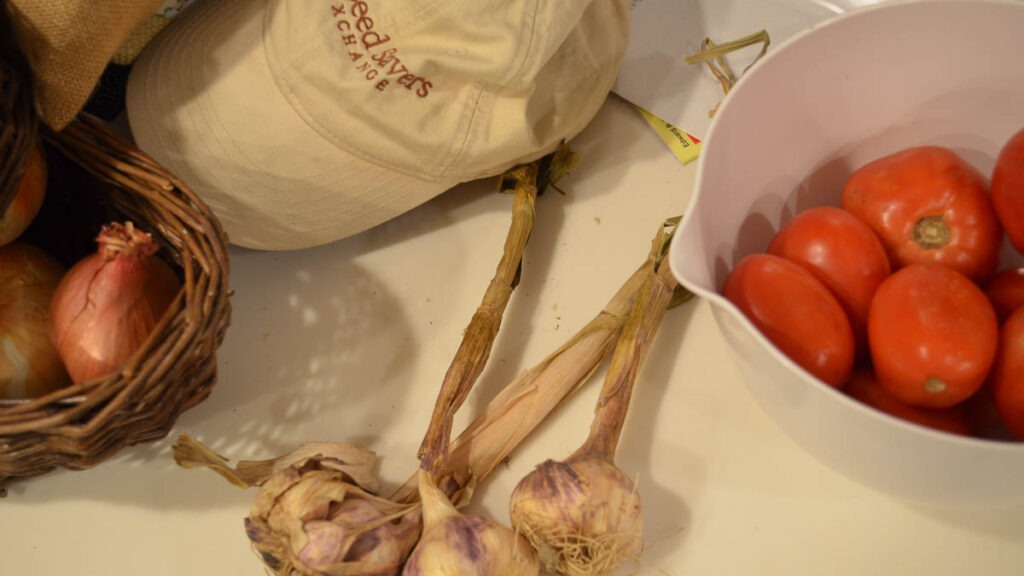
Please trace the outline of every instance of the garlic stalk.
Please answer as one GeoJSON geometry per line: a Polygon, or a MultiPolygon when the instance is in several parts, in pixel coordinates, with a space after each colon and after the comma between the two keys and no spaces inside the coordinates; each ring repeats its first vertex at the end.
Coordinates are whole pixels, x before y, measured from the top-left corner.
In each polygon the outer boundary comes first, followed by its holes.
{"type": "MultiPolygon", "coordinates": [[[[437,481],[448,472],[448,460],[453,420],[485,366],[505,308],[518,278],[522,252],[534,220],[533,203],[517,202],[513,223],[498,269],[466,331],[465,336],[445,377],[419,454],[422,463],[416,479],[424,518],[422,535],[403,569],[402,576],[487,576],[493,574],[533,576],[539,574],[539,563],[528,543],[509,528],[482,517],[460,514],[450,499],[454,494],[437,488],[437,481]]],[[[522,166],[515,174],[517,195],[523,191],[536,195],[537,167],[536,163],[522,166]]]]}
{"type": "MultiPolygon", "coordinates": [[[[296,454],[277,460],[239,464],[239,469],[231,469],[223,458],[187,437],[175,447],[175,457],[182,466],[207,466],[239,485],[260,487],[252,512],[246,522],[247,533],[266,565],[278,574],[379,576],[397,574],[420,533],[422,524],[420,503],[399,503],[377,496],[380,488],[365,462],[372,461],[372,454],[347,445],[316,445],[323,453],[301,454],[296,467],[296,454]]],[[[422,446],[423,461],[439,471],[445,464],[453,417],[486,363],[512,290],[518,282],[522,253],[533,228],[539,161],[507,171],[500,182],[503,187],[509,179],[515,183],[511,223],[498,269],[467,329],[443,383],[431,422],[422,446]]]]}
{"type": "MultiPolygon", "coordinates": [[[[434,493],[434,475],[419,485],[419,472],[389,498],[380,496],[380,485],[373,471],[374,453],[360,448],[335,443],[313,443],[299,447],[295,452],[276,459],[227,465],[227,461],[184,433],[174,448],[176,462],[185,467],[203,466],[212,469],[239,486],[259,488],[250,516],[246,520],[247,533],[266,566],[279,576],[378,576],[399,574],[424,524],[424,515],[428,513],[419,500],[421,489],[436,501],[438,493],[446,499],[432,510],[444,519],[453,502],[460,505],[468,501],[475,483],[484,480],[566,397],[580,388],[596,370],[619,334],[646,274],[640,269],[631,276],[596,317],[558,349],[506,386],[447,449],[447,455],[433,462],[448,462],[439,478],[444,488],[434,493]]],[[[517,557],[502,559],[516,567],[517,557]]],[[[504,575],[503,567],[487,573],[504,575]]],[[[481,531],[491,541],[490,531],[481,531]]]]}
{"type": "Polygon", "coordinates": [[[487,287],[482,300],[466,328],[463,338],[443,381],[419,454],[423,468],[435,473],[441,470],[446,463],[452,424],[456,411],[461,407],[485,366],[500,326],[502,317],[514,288],[518,284],[522,255],[534,223],[538,172],[537,162],[515,168],[506,175],[516,181],[512,223],[506,239],[504,251],[494,276],[487,287]]]}
{"type": "MultiPolygon", "coordinates": [[[[271,460],[238,462],[235,467],[187,434],[182,434],[174,447],[175,460],[183,467],[207,467],[239,487],[260,487],[246,526],[248,535],[267,567],[279,575],[335,575],[370,576],[398,574],[404,561],[423,528],[416,473],[388,499],[380,496],[379,482],[373,473],[374,455],[371,451],[344,444],[320,442],[304,445],[289,454],[271,460]],[[318,548],[324,546],[325,521],[342,526],[347,532],[336,535],[335,553],[331,567],[309,562],[315,551],[306,548],[315,536],[318,548]],[[293,489],[304,495],[317,491],[329,496],[282,498],[293,489]],[[333,470],[335,477],[324,480],[322,470],[333,470]],[[302,482],[309,475],[315,482],[302,482]],[[343,513],[332,515],[331,507],[343,513]],[[368,552],[369,542],[377,546],[368,552]]],[[[595,317],[554,351],[506,385],[451,444],[449,455],[450,468],[473,472],[448,478],[446,483],[471,490],[473,481],[483,481],[518,445],[570,395],[582,387],[599,366],[613,346],[646,275],[643,266],[633,273],[595,317]]],[[[460,504],[465,498],[458,494],[451,499],[460,504]]]]}
{"type": "Polygon", "coordinates": [[[587,576],[610,573],[623,562],[638,559],[642,548],[642,507],[636,484],[615,464],[615,454],[634,384],[665,312],[673,301],[678,286],[664,257],[669,234],[660,230],[652,245],[647,277],[615,348],[599,398],[590,432],[584,443],[564,461],[545,461],[523,478],[513,491],[510,501],[510,516],[514,527],[533,544],[547,569],[564,575],[587,576]]]}
{"type": "MultiPolygon", "coordinates": [[[[448,455],[449,469],[456,471],[470,471],[473,478],[480,480],[486,477],[561,404],[563,400],[582,387],[599,367],[614,345],[646,276],[646,267],[639,267],[623,284],[597,315],[582,328],[538,363],[521,373],[495,396],[483,410],[451,444],[448,455]]],[[[417,499],[417,476],[413,475],[391,498],[394,502],[411,502],[417,499]]],[[[463,486],[469,479],[454,472],[448,480],[452,485],[463,486]]]]}

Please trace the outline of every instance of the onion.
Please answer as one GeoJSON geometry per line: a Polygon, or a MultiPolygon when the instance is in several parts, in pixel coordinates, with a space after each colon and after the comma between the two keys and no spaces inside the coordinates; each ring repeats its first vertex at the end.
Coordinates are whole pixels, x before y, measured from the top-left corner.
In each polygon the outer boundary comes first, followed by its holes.
{"type": "Polygon", "coordinates": [[[0,219],[0,246],[9,244],[15,240],[27,229],[41,209],[45,195],[48,172],[46,161],[41,147],[37,146],[33,151],[26,164],[24,172],[12,199],[0,219]]]}
{"type": "Polygon", "coordinates": [[[158,248],[150,235],[136,229],[130,221],[125,224],[113,223],[104,227],[96,238],[98,250],[75,264],[68,272],[58,286],[50,309],[50,338],[60,355],[73,381],[78,384],[109,375],[119,369],[146,340],[180,290],[180,282],[170,266],[154,255],[158,248]]]}
{"type": "Polygon", "coordinates": [[[48,306],[65,268],[43,250],[21,242],[16,242],[0,247],[0,397],[13,398],[36,397],[67,385],[69,381],[60,359],[48,336],[48,306]]]}

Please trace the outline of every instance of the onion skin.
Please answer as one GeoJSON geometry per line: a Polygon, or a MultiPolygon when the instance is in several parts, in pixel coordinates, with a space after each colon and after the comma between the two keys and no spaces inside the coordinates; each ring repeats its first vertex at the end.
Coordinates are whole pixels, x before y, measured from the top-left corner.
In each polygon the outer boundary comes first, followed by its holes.
{"type": "Polygon", "coordinates": [[[172,269],[154,254],[157,249],[150,235],[139,231],[130,222],[125,225],[115,223],[104,227],[97,238],[98,250],[75,264],[63,278],[54,295],[50,310],[50,338],[60,354],[73,382],[79,384],[110,375],[122,367],[146,340],[180,290],[180,282],[172,269]]]}
{"type": "Polygon", "coordinates": [[[44,201],[48,177],[48,167],[41,147],[37,146],[29,158],[24,173],[13,198],[7,209],[0,218],[0,246],[9,244],[17,239],[29,226],[38,214],[44,201]]]}
{"type": "Polygon", "coordinates": [[[28,398],[37,397],[71,384],[61,360],[48,335],[48,309],[51,299],[64,272],[64,267],[42,249],[20,242],[16,242],[0,247],[0,398],[28,398]]]}

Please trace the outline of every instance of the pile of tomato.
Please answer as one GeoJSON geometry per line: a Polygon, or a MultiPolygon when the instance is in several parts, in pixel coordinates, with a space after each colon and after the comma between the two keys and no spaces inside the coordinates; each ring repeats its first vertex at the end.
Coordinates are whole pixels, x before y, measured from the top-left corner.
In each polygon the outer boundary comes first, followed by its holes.
{"type": "Polygon", "coordinates": [[[722,291],[780,351],[818,379],[879,410],[918,424],[958,434],[1024,441],[1024,268],[1001,265],[1000,252],[1005,237],[1019,254],[1024,254],[1024,128],[1003,144],[991,175],[984,175],[951,149],[935,146],[914,147],[874,160],[856,169],[843,185],[839,206],[819,206],[801,211],[779,229],[764,251],[740,259],[727,278],[722,291]]]}

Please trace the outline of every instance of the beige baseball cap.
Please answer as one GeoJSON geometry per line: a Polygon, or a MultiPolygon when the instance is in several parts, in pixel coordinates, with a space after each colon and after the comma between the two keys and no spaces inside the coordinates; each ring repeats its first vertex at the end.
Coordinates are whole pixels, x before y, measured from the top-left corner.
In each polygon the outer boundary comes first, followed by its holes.
{"type": "Polygon", "coordinates": [[[495,175],[517,164],[537,159],[580,132],[595,115],[613,85],[629,36],[629,0],[200,0],[153,39],[134,64],[127,91],[127,115],[136,144],[188,184],[215,212],[234,244],[258,249],[285,250],[321,245],[361,232],[411,209],[462,182],[495,175]]]}

